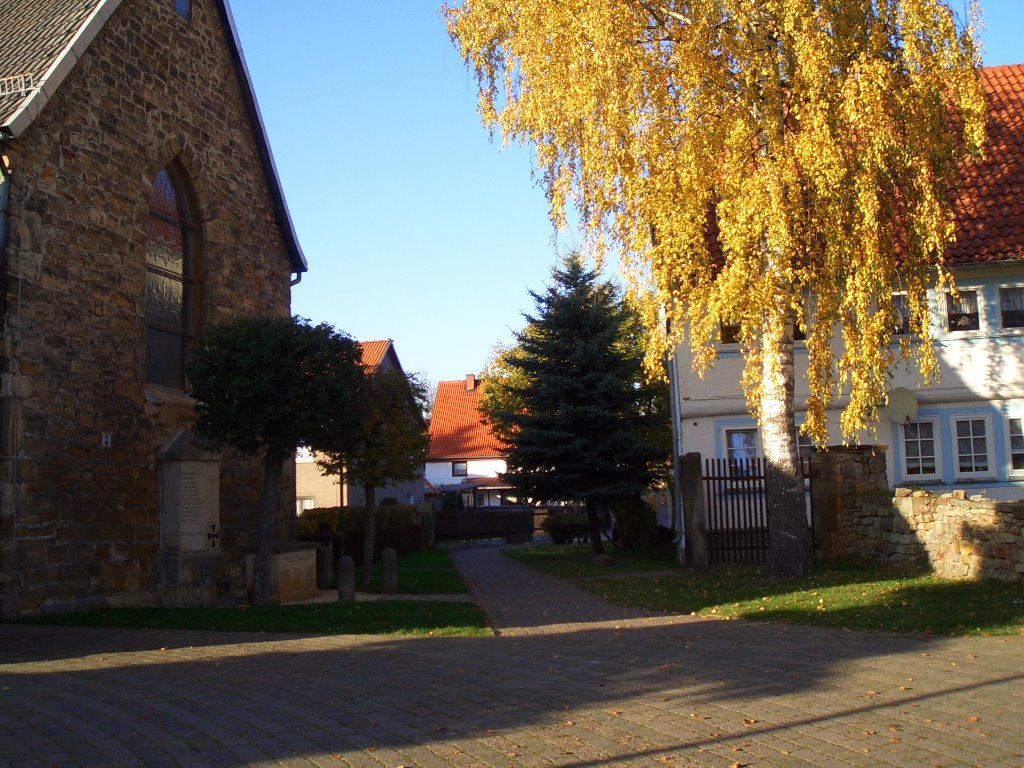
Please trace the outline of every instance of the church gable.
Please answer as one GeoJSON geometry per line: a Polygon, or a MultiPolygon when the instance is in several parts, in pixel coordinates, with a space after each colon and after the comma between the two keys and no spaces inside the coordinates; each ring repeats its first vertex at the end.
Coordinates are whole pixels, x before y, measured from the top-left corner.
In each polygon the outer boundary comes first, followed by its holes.
{"type": "MultiPolygon", "coordinates": [[[[16,137],[26,130],[52,99],[121,6],[124,0],[0,0],[0,83],[0,132],[16,137]]],[[[178,28],[170,41],[170,48],[192,53],[192,62],[206,63],[208,51],[190,52],[190,45],[204,36],[198,33],[202,26],[216,26],[229,60],[228,66],[234,70],[238,94],[245,114],[242,121],[252,129],[257,163],[263,171],[275,222],[282,231],[285,247],[295,272],[305,272],[307,265],[294,231],[240,46],[227,0],[150,0],[147,7],[139,0],[132,0],[126,13],[139,20],[151,12],[163,17],[174,16],[178,28]]],[[[194,67],[171,58],[162,76],[186,97],[194,92],[189,83],[173,82],[194,67]]],[[[123,49],[126,58],[148,59],[159,48],[148,43],[144,49],[123,49]]],[[[133,29],[143,37],[160,27],[147,27],[133,29]]],[[[192,72],[192,84],[204,76],[192,72]]],[[[116,66],[109,73],[116,75],[116,66]]]]}
{"type": "MultiPolygon", "coordinates": [[[[0,614],[122,595],[184,594],[163,568],[159,481],[161,447],[194,422],[184,374],[190,347],[209,325],[245,315],[289,315],[292,276],[306,268],[291,226],[224,0],[193,0],[182,14],[182,0],[0,0],[0,27],[12,23],[5,11],[32,9],[20,17],[29,33],[48,28],[47,58],[1,54],[0,83],[26,68],[28,92],[0,94],[8,214],[1,231],[6,325],[0,360],[4,373],[0,419],[0,614]]],[[[239,586],[242,547],[254,540],[252,518],[261,472],[259,462],[227,455],[219,471],[219,581],[239,586]]]]}

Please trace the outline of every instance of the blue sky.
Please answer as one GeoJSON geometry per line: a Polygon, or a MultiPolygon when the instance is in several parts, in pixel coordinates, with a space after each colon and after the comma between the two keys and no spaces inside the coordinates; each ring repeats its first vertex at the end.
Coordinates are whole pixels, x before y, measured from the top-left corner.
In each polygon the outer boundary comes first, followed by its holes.
{"type": "MultiPolygon", "coordinates": [[[[295,0],[282,13],[280,0],[232,0],[231,7],[291,215],[310,268],[293,292],[293,311],[316,322],[325,321],[361,340],[392,338],[405,370],[419,372],[432,384],[480,372],[496,343],[507,343],[523,324],[522,313],[533,309],[527,290],[542,290],[559,255],[574,247],[573,235],[553,233],[543,192],[534,182],[529,152],[522,147],[504,147],[487,135],[476,113],[475,83],[448,38],[434,1],[414,0],[385,4],[347,0],[295,0]]],[[[980,0],[986,28],[982,35],[986,64],[1024,62],[1020,39],[1024,28],[1024,0],[980,0]]]]}

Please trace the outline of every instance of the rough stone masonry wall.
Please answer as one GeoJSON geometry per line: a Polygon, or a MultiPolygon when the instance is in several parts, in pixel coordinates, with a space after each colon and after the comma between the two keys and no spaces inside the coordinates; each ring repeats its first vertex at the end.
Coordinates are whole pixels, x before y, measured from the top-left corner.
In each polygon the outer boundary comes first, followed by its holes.
{"type": "Polygon", "coordinates": [[[848,530],[840,528],[840,524],[856,514],[856,510],[863,500],[875,498],[891,498],[887,477],[884,448],[872,446],[854,447],[830,447],[812,454],[812,508],[814,517],[815,548],[819,557],[836,557],[847,542],[848,530]]]}
{"type": "MultiPolygon", "coordinates": [[[[173,0],[125,0],[78,62],[56,94],[25,134],[10,142],[11,188],[7,324],[0,342],[2,420],[0,484],[0,614],[117,595],[151,597],[158,586],[159,525],[157,451],[179,428],[193,422],[191,404],[183,394],[144,386],[144,308],[148,202],[157,172],[172,161],[180,164],[191,183],[201,223],[201,324],[206,325],[246,314],[289,314],[291,271],[218,13],[212,2],[194,2],[191,22],[175,14],[173,0]],[[101,432],[112,435],[111,448],[100,448],[101,432]]],[[[259,462],[228,457],[221,463],[221,541],[228,554],[254,539],[253,521],[262,471],[259,462]]],[[[286,474],[282,496],[282,516],[292,487],[286,474]]]]}
{"type": "Polygon", "coordinates": [[[921,490],[889,489],[886,475],[885,454],[881,447],[832,448],[814,455],[813,501],[818,549],[823,556],[872,559],[904,566],[929,566],[935,574],[950,578],[995,578],[1012,581],[1024,581],[1024,502],[998,502],[968,495],[963,489],[937,495],[921,490]]]}
{"type": "Polygon", "coordinates": [[[957,490],[939,495],[899,488],[891,500],[864,499],[842,522],[843,538],[847,543],[844,554],[869,557],[899,564],[928,564],[937,575],[949,578],[993,578],[1024,583],[1024,502],[999,502],[978,497],[967,498],[966,491],[957,490]]]}

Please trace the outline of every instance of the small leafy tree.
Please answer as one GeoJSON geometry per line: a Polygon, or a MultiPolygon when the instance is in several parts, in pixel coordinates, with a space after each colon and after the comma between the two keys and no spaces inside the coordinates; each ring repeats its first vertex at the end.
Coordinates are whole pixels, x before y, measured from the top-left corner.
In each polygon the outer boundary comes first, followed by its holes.
{"type": "Polygon", "coordinates": [[[345,450],[324,452],[317,465],[331,474],[344,474],[348,481],[363,486],[366,510],[363,543],[363,585],[368,584],[371,578],[376,534],[376,489],[390,482],[400,482],[415,479],[422,470],[429,441],[423,415],[427,402],[427,389],[418,376],[391,369],[379,369],[367,377],[367,399],[359,427],[350,444],[345,450]]]}
{"type": "Polygon", "coordinates": [[[485,379],[481,410],[499,436],[509,444],[507,477],[522,495],[545,500],[582,501],[586,507],[592,550],[602,552],[599,511],[638,497],[666,467],[670,448],[670,423],[664,406],[668,392],[664,382],[650,382],[643,369],[644,349],[641,324],[611,283],[599,283],[596,272],[585,269],[580,256],[573,254],[553,271],[554,284],[543,294],[531,293],[537,307],[537,316],[527,316],[527,327],[516,336],[516,346],[502,352],[491,367],[494,377],[485,379]]]}
{"type": "Polygon", "coordinates": [[[278,505],[283,464],[300,445],[341,450],[359,431],[365,397],[366,381],[355,342],[326,323],[314,326],[302,318],[253,317],[208,329],[195,350],[189,370],[190,392],[196,403],[196,432],[218,444],[236,447],[242,453],[263,457],[264,475],[259,507],[259,523],[252,595],[253,603],[262,604],[267,600],[271,549],[278,505]]]}
{"type": "MultiPolygon", "coordinates": [[[[529,384],[529,378],[516,364],[524,359],[524,351],[520,342],[508,346],[500,345],[495,347],[491,358],[487,363],[481,375],[482,393],[478,405],[479,412],[494,434],[505,444],[511,444],[513,426],[511,419],[513,414],[523,412],[525,407],[521,396],[516,394],[529,384]]],[[[522,337],[532,334],[532,325],[528,324],[517,336],[522,337]]]]}

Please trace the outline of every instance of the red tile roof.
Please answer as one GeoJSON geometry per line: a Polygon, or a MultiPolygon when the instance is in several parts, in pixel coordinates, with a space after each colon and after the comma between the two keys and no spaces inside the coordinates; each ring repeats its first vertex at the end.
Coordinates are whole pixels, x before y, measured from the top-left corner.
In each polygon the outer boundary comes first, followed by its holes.
{"type": "Polygon", "coordinates": [[[988,109],[987,136],[984,161],[965,163],[955,189],[953,205],[956,226],[956,240],[946,251],[946,263],[963,264],[1024,258],[1024,64],[981,68],[981,74],[988,109]]]}
{"type": "Polygon", "coordinates": [[[478,409],[481,387],[474,376],[463,380],[438,382],[429,428],[430,445],[427,456],[428,461],[435,460],[496,457],[504,457],[504,451],[499,440],[483,421],[478,409]]]}
{"type": "Polygon", "coordinates": [[[365,342],[355,342],[360,351],[362,364],[368,368],[375,369],[380,365],[392,343],[390,340],[377,340],[365,342]]]}

